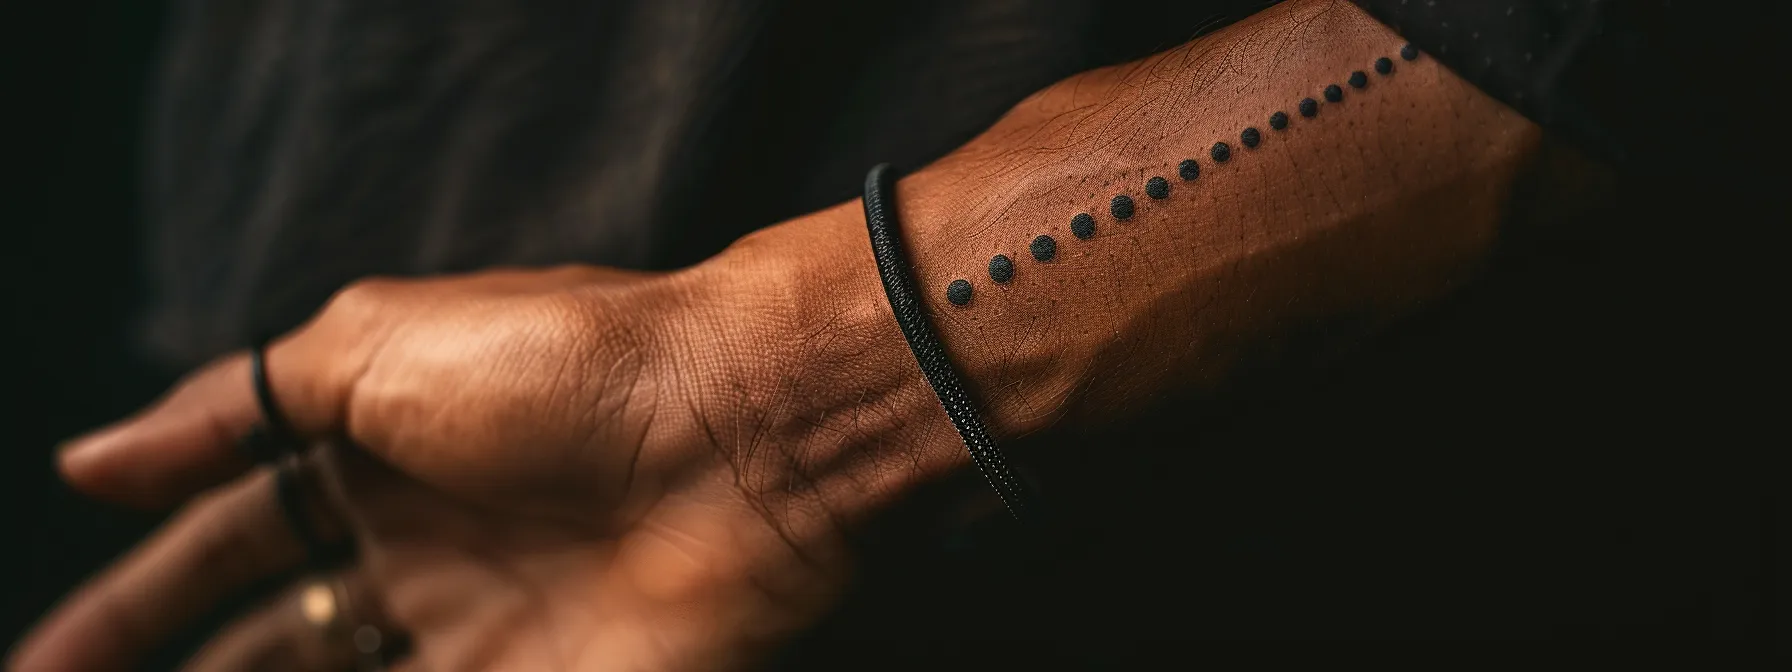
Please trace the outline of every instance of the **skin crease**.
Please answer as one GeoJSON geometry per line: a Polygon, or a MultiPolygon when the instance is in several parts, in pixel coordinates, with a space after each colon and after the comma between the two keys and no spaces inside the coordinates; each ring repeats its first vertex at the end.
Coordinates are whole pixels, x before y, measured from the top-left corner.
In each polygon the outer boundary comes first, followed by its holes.
{"type": "MultiPolygon", "coordinates": [[[[415,669],[723,670],[747,665],[826,612],[853,571],[849,532],[920,484],[968,467],[968,457],[901,338],[876,274],[859,204],[854,201],[751,234],[702,265],[655,275],[582,267],[356,283],[268,352],[270,377],[283,410],[306,436],[354,443],[316,453],[332,510],[360,549],[349,579],[415,639],[415,669]]],[[[1134,63],[1083,73],[1029,97],[977,139],[897,184],[897,207],[919,294],[997,439],[1122,421],[1163,391],[1218,385],[1231,364],[1281,333],[1339,319],[1389,321],[1462,282],[1491,247],[1502,198],[1539,139],[1536,127],[1421,56],[1314,118],[1297,118],[1258,149],[1202,166],[1202,177],[1160,201],[1144,197],[1145,181],[1404,44],[1348,2],[1291,0],[1186,46],[1134,63]],[[998,286],[983,271],[994,254],[1016,255],[1041,233],[1059,239],[1056,257],[998,286]],[[946,303],[946,284],[968,277],[975,296],[965,308],[946,303]],[[1063,235],[1077,212],[1096,214],[1093,239],[1063,235]],[[1115,223],[1106,206],[1117,193],[1133,197],[1135,215],[1115,223]]],[[[298,549],[281,532],[264,473],[232,481],[246,467],[231,447],[259,417],[240,353],[197,373],[144,413],[71,443],[60,464],[71,484],[98,497],[145,506],[173,506],[212,486],[155,537],[66,601],[12,652],[14,670],[124,668],[232,588],[299,565],[298,549]]],[[[294,664],[301,632],[271,609],[218,636],[193,662],[199,670],[294,664]]]]}

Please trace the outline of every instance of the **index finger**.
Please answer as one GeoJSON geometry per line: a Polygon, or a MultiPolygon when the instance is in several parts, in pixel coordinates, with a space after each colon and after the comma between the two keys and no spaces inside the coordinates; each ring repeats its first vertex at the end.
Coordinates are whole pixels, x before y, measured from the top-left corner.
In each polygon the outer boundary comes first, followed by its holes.
{"type": "MultiPolygon", "coordinates": [[[[83,492],[115,502],[157,508],[170,506],[239,474],[253,464],[239,447],[264,417],[252,385],[249,353],[235,352],[191,374],[157,402],[131,417],[66,443],[59,454],[59,468],[69,483],[83,492]]],[[[366,354],[358,345],[370,326],[361,320],[318,319],[285,338],[270,344],[265,352],[265,374],[278,410],[299,437],[314,440],[337,432],[348,389],[366,354]]],[[[342,313],[340,296],[324,314],[342,313]]]]}

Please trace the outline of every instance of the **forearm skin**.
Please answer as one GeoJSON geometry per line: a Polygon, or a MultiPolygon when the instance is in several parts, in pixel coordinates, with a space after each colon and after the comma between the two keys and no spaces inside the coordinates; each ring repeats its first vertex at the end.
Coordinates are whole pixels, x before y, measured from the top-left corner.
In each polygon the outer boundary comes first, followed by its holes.
{"type": "MultiPolygon", "coordinates": [[[[1463,282],[1492,247],[1505,195],[1539,140],[1539,129],[1426,57],[1401,58],[1402,39],[1346,1],[1294,0],[1209,36],[1148,59],[1078,75],[1031,96],[973,142],[899,182],[897,209],[915,280],[937,330],[999,438],[1015,438],[1059,425],[1094,426],[1121,421],[1170,391],[1217,386],[1242,356],[1273,348],[1290,334],[1341,320],[1356,325],[1384,323],[1463,282]],[[985,269],[996,253],[1013,258],[1017,271],[1007,283],[994,282],[985,269]],[[975,297],[964,307],[948,302],[945,288],[957,278],[971,282],[975,297]],[[1055,259],[1038,263],[1027,247],[1041,233],[1058,241],[1055,259]],[[1069,230],[1077,213],[1094,215],[1097,234],[1083,241],[1069,230]],[[1132,218],[1116,221],[1109,200],[1123,193],[1137,204],[1132,218]],[[1170,195],[1158,201],[1144,192],[1154,175],[1170,181],[1170,195]],[[1239,136],[1248,126],[1260,130],[1261,145],[1247,149],[1239,136]],[[1200,177],[1184,182],[1177,163],[1193,158],[1200,177]],[[1214,142],[1228,142],[1231,159],[1218,163],[1210,152],[1214,142]],[[1272,130],[1268,117],[1279,110],[1290,118],[1285,130],[1272,130]],[[1318,114],[1305,118],[1297,108],[1306,97],[1317,100],[1318,114]],[[1321,91],[1335,83],[1344,95],[1333,103],[1321,91]],[[1354,70],[1367,73],[1362,89],[1347,83],[1354,70]],[[1372,65],[1385,56],[1394,66],[1386,75],[1372,65]]],[[[749,471],[768,454],[814,479],[805,487],[837,512],[877,509],[921,481],[969,463],[900,336],[876,273],[856,201],[764,230],[684,275],[691,301],[754,306],[750,329],[781,334],[782,343],[727,384],[687,392],[795,415],[784,423],[758,414],[723,427],[715,441],[749,471]],[[755,274],[751,297],[718,296],[699,287],[723,286],[714,273],[755,274]]],[[[750,355],[722,345],[728,358],[750,355]]]]}

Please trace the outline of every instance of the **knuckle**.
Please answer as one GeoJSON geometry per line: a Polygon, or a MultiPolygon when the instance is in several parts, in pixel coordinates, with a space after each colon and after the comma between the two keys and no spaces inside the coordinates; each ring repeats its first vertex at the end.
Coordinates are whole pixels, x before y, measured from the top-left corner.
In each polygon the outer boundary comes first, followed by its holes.
{"type": "Polygon", "coordinates": [[[392,279],[381,277],[369,277],[352,282],[336,292],[326,305],[325,314],[360,316],[377,315],[388,302],[398,282],[392,279]]]}

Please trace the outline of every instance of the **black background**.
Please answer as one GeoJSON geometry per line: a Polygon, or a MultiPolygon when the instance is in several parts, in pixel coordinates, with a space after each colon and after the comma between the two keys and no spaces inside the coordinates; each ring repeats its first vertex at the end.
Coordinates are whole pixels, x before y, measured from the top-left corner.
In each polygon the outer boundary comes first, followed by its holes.
{"type": "MultiPolygon", "coordinates": [[[[1198,430],[1080,436],[1092,449],[1046,460],[1047,466],[1095,482],[1063,494],[1064,526],[1047,540],[1000,542],[970,552],[890,554],[839,616],[792,650],[793,663],[834,667],[874,650],[880,660],[949,661],[969,650],[990,651],[968,634],[1035,639],[1018,654],[1028,662],[1125,666],[1170,656],[1200,662],[1203,650],[1172,643],[1191,639],[1520,638],[1575,642],[1608,639],[1643,648],[1704,638],[1785,639],[1786,471],[1767,460],[1786,446],[1777,334],[1768,327],[1785,307],[1771,246],[1785,218],[1785,176],[1771,88],[1786,85],[1781,59],[1739,24],[1724,33],[1689,35],[1735,55],[1717,66],[1663,74],[1661,98],[1675,108],[1658,146],[1618,181],[1609,207],[1574,214],[1573,226],[1522,229],[1482,281],[1339,362],[1290,364],[1200,406],[1198,430]]],[[[91,2],[12,8],[7,44],[9,299],[8,427],[4,466],[8,541],[4,632],[9,641],[71,587],[152,526],[157,518],[85,502],[55,481],[50,461],[57,441],[127,413],[159,392],[175,372],[153,371],[134,355],[124,339],[141,299],[137,178],[147,70],[154,60],[161,3],[91,2]]]]}

